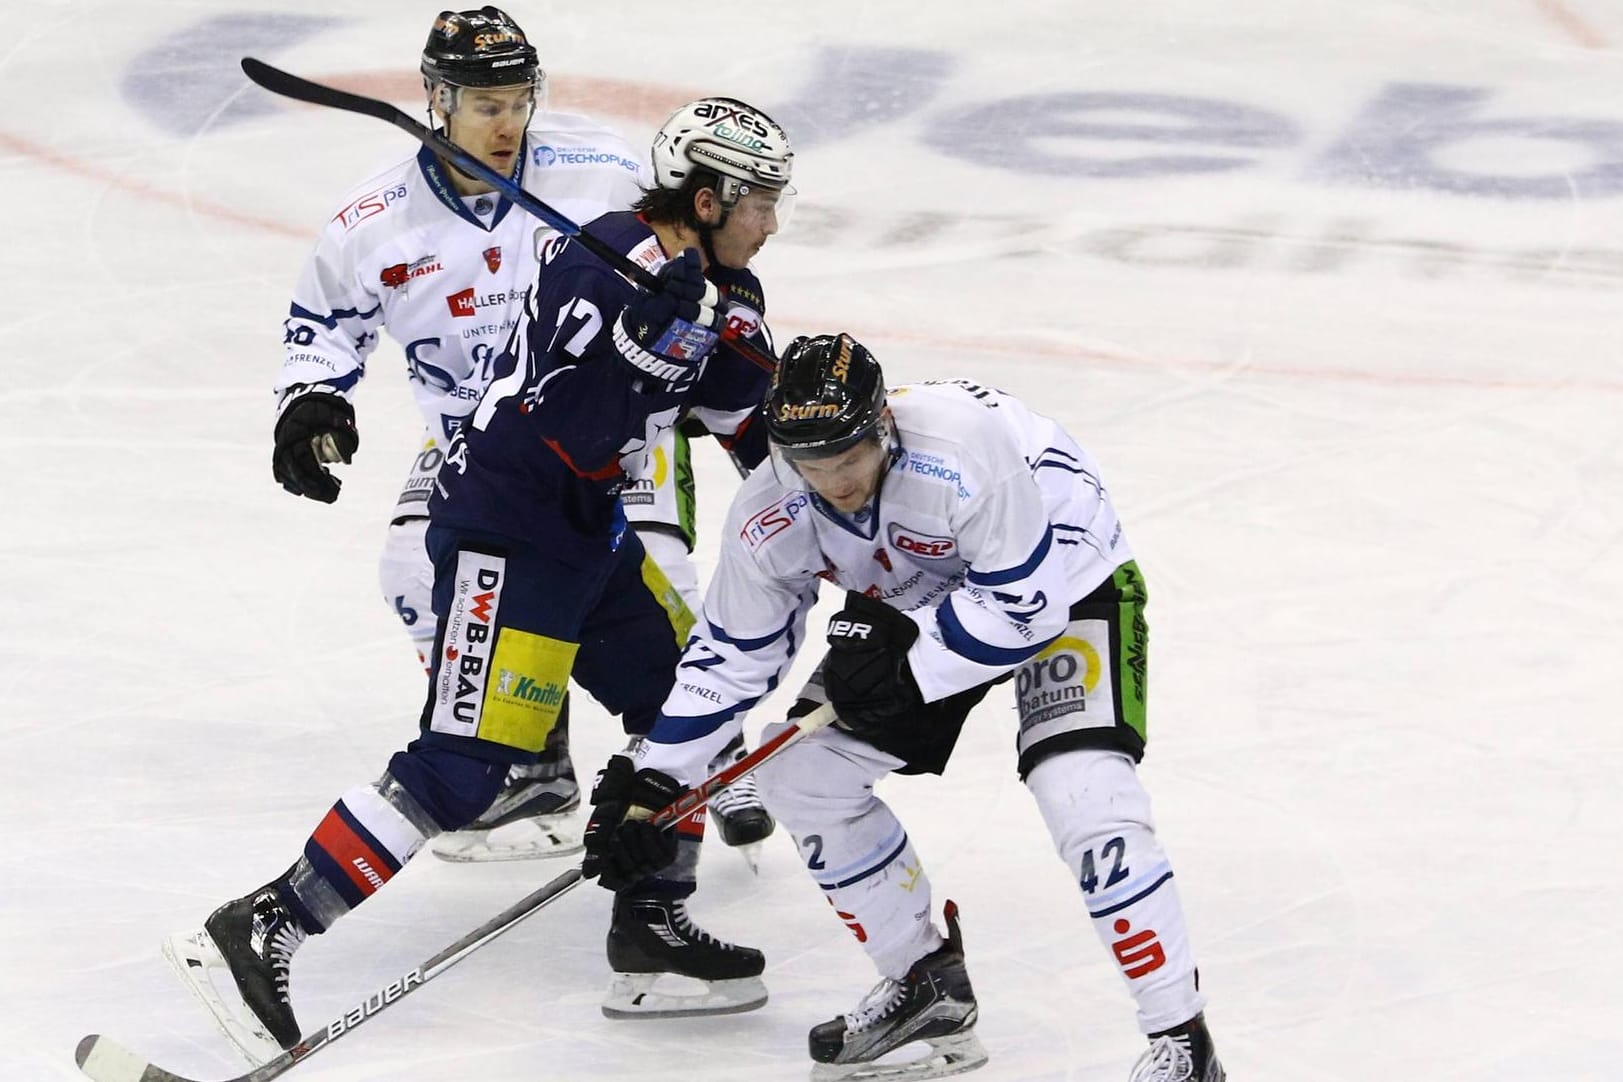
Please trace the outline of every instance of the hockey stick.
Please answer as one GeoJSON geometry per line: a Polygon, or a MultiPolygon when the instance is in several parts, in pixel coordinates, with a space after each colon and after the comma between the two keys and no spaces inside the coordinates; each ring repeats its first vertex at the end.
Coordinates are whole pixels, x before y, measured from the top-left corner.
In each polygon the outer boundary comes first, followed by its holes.
{"type": "MultiPolygon", "coordinates": [[[[660,289],[656,276],[527,191],[474,157],[441,132],[431,129],[390,104],[306,80],[251,57],[241,59],[242,71],[256,84],[273,93],[310,104],[353,112],[385,121],[406,132],[464,172],[492,186],[517,205],[581,245],[648,292],[660,289]]],[[[776,360],[763,353],[730,326],[721,332],[721,339],[750,362],[770,373],[776,370],[776,360]]]]}
{"type": "MultiPolygon", "coordinates": [[[[580,884],[582,871],[577,867],[560,875],[396,980],[369,996],[319,1031],[306,1035],[299,1043],[263,1064],[226,1082],[265,1082],[278,1077],[414,991],[580,884]]],[[[705,805],[714,793],[750,773],[795,742],[835,720],[833,709],[825,704],[744,757],[691,788],[651,817],[655,825],[667,826],[705,805]]],[[[82,1038],[75,1051],[75,1061],[84,1073],[97,1082],[195,1082],[150,1063],[105,1036],[94,1034],[82,1038]]]]}

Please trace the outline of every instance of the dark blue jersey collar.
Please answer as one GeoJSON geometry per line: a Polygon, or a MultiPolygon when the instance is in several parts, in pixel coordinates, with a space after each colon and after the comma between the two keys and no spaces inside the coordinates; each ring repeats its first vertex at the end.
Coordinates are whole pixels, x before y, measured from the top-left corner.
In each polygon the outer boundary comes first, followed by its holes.
{"type": "MultiPolygon", "coordinates": [[[[510,200],[500,192],[490,194],[496,199],[495,212],[488,227],[467,206],[449,178],[446,167],[426,144],[419,151],[417,158],[422,173],[431,191],[447,209],[483,231],[492,231],[513,207],[510,200]]],[[[512,179],[516,185],[522,186],[525,163],[528,157],[527,134],[521,141],[512,179]]]]}

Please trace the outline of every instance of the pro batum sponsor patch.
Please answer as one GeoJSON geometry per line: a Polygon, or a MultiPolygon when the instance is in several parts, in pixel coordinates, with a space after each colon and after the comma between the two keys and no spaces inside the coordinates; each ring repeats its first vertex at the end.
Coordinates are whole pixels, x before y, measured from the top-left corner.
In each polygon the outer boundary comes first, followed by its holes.
{"type": "Polygon", "coordinates": [[[469,737],[478,736],[506,570],[505,557],[465,550],[458,554],[453,593],[446,619],[434,689],[434,704],[430,726],[433,731],[469,737]]]}

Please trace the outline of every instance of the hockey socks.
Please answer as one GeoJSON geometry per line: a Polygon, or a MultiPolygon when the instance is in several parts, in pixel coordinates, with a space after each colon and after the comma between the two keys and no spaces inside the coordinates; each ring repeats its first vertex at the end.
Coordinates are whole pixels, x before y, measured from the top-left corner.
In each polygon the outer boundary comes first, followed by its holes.
{"type": "Polygon", "coordinates": [[[1197,987],[1194,958],[1171,866],[1154,833],[1149,798],[1129,757],[1115,752],[1077,751],[1054,756],[1038,764],[1026,779],[1060,854],[1080,889],[1095,931],[1112,956],[1137,1004],[1140,1028],[1147,1034],[1169,1030],[1198,1015],[1206,1002],[1197,987]]]}

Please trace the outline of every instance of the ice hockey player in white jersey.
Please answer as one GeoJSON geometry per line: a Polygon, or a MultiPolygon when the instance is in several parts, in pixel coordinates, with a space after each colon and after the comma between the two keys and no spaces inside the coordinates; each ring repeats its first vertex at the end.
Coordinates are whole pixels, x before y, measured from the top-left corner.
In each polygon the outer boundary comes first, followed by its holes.
{"type": "MultiPolygon", "coordinates": [[[[284,328],[285,358],[276,389],[279,396],[273,475],[289,492],[322,502],[334,502],[342,484],[326,465],[350,460],[359,443],[352,400],[383,330],[404,349],[408,376],[426,428],[391,517],[379,570],[384,599],[402,621],[425,667],[438,629],[430,601],[433,573],[424,545],[430,491],[448,443],[490,381],[493,364],[519,319],[526,290],[536,276],[539,251],[558,234],[490,188],[425,149],[352,189],[327,225],[299,280],[284,328]]],[[[431,30],[420,62],[432,123],[442,123],[449,139],[578,223],[631,207],[653,183],[644,157],[613,132],[583,116],[543,111],[546,76],[522,28],[500,9],[441,12],[431,30]]],[[[567,855],[579,851],[578,788],[568,747],[568,705],[538,764],[517,766],[493,805],[470,828],[436,838],[432,851],[454,861],[567,855]]],[[[655,451],[664,468],[639,481],[626,511],[653,558],[694,609],[700,601],[692,560],[693,516],[687,442],[672,431],[655,451]]],[[[757,842],[773,828],[750,783],[725,795],[721,834],[731,845],[757,842]]]]}
{"type": "MultiPolygon", "coordinates": [[[[1147,657],[1146,589],[1094,460],[1059,425],[1006,394],[962,380],[884,388],[881,369],[865,348],[844,334],[795,340],[783,358],[765,407],[772,467],[756,470],[732,504],[719,564],[673,689],[634,762],[617,756],[606,770],[658,791],[700,780],[711,757],[786,670],[803,638],[805,617],[823,580],[848,591],[844,607],[828,624],[828,652],[789,715],[796,718],[829,701],[840,720],[794,744],[758,772],[766,804],[795,837],[810,874],[874,963],[882,981],[854,1009],[809,1031],[814,1079],[927,1078],[971,1069],[986,1062],[955,904],[944,904],[945,934],[931,921],[931,885],[902,825],[872,786],[887,773],[940,773],[970,712],[997,683],[1012,682],[1018,710],[1017,768],[1080,892],[1093,926],[1126,981],[1151,1047],[1132,1068],[1132,1082],[1219,1082],[1225,1077],[1204,1020],[1204,1001],[1170,863],[1158,842],[1136,764],[1145,750],[1147,657]],[[919,1041],[929,1048],[904,1063],[888,1054],[919,1041]]],[[[620,806],[596,807],[587,834],[587,870],[637,875],[676,852],[672,840],[620,806]]]]}

